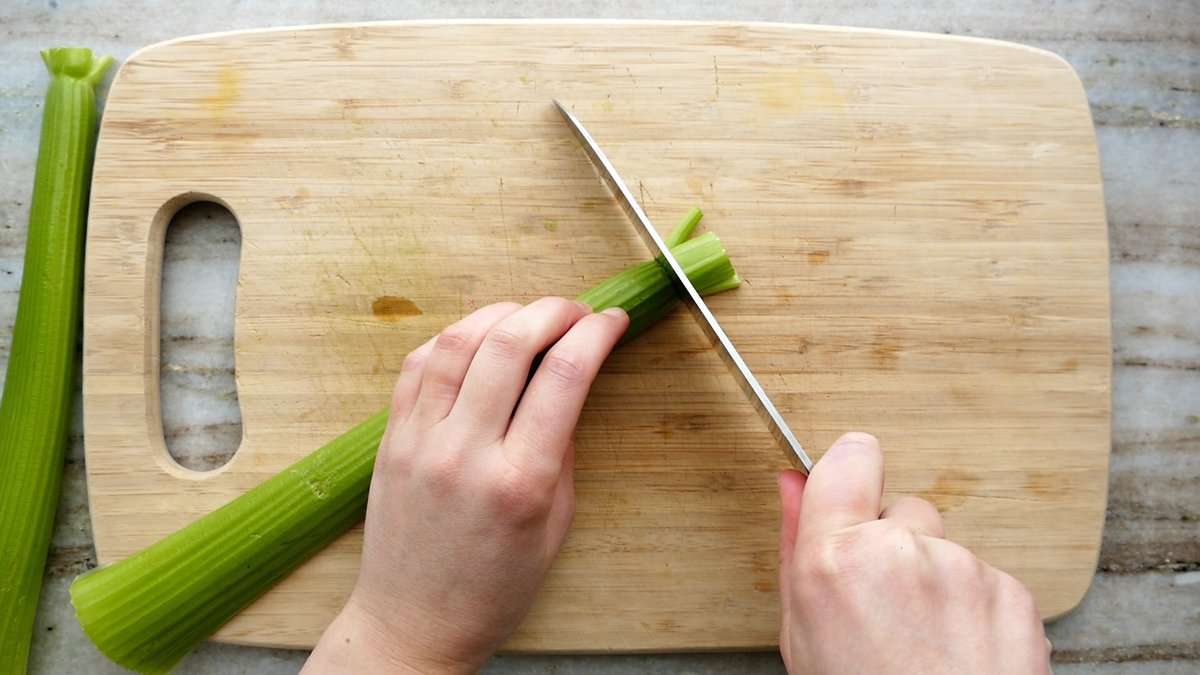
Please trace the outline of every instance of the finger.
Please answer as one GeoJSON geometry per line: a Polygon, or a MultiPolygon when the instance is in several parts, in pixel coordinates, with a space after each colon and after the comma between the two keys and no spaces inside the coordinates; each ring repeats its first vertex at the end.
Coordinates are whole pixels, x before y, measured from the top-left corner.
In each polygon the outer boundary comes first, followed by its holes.
{"type": "Polygon", "coordinates": [[[570,443],[564,456],[563,464],[550,513],[548,524],[549,531],[548,544],[551,548],[547,553],[546,560],[553,560],[566,538],[575,511],[575,497],[573,477],[574,465],[574,444],[570,443]]]}
{"type": "Polygon", "coordinates": [[[1014,663],[1022,672],[1039,673],[1049,673],[1049,651],[1041,651],[1049,648],[1045,627],[1034,596],[1027,586],[1010,574],[981,562],[983,576],[990,591],[990,605],[993,612],[994,637],[998,644],[1020,645],[1026,648],[1020,650],[1028,659],[1027,663],[1014,663]]]}
{"type": "Polygon", "coordinates": [[[903,496],[884,510],[880,517],[884,519],[890,519],[900,523],[921,534],[932,537],[941,538],[945,536],[944,525],[940,514],[935,506],[926,500],[909,496],[903,496]]]}
{"type": "Polygon", "coordinates": [[[985,582],[996,571],[976,556],[964,546],[951,540],[936,538],[922,538],[921,540],[929,553],[928,559],[933,566],[937,578],[953,581],[947,588],[950,593],[974,593],[986,587],[985,582]]]}
{"type": "Polygon", "coordinates": [[[616,307],[600,313],[588,315],[579,321],[548,351],[523,396],[506,435],[505,446],[514,465],[556,474],[562,465],[563,455],[570,443],[581,411],[591,386],[603,362],[630,324],[627,315],[616,307]]]}
{"type": "Polygon", "coordinates": [[[851,432],[838,439],[813,469],[807,481],[800,516],[800,530],[805,538],[819,536],[878,519],[881,509],[883,482],[883,459],[878,440],[870,434],[851,432]]]}
{"type": "Polygon", "coordinates": [[[383,456],[390,445],[390,440],[395,428],[406,420],[411,412],[419,391],[423,370],[437,336],[435,335],[405,357],[400,374],[394,387],[388,421],[381,443],[379,457],[383,456]]]}
{"type": "Polygon", "coordinates": [[[779,545],[780,564],[779,569],[779,586],[783,605],[786,611],[790,596],[790,583],[792,562],[796,545],[799,517],[806,477],[800,471],[786,470],[777,475],[781,506],[781,519],[779,545]]]}
{"type": "Polygon", "coordinates": [[[547,297],[535,301],[497,323],[487,334],[469,367],[458,398],[450,414],[456,423],[489,441],[500,438],[508,427],[513,411],[529,378],[529,372],[535,357],[557,341],[581,318],[592,312],[587,305],[562,298],[547,297]]]}
{"type": "Polygon", "coordinates": [[[401,372],[394,387],[391,405],[391,416],[390,423],[402,422],[409,414],[417,398],[425,363],[432,352],[437,336],[435,335],[405,357],[401,368],[401,372]]]}
{"type": "Polygon", "coordinates": [[[778,483],[781,505],[780,552],[781,570],[789,567],[792,560],[796,542],[798,524],[806,477],[800,471],[786,470],[780,473],[778,477],[778,483]]]}
{"type": "Polygon", "coordinates": [[[436,338],[431,352],[423,368],[418,395],[410,417],[418,418],[428,425],[442,420],[453,406],[471,361],[488,331],[497,323],[520,309],[520,305],[513,303],[497,303],[480,309],[443,330],[436,338]]]}

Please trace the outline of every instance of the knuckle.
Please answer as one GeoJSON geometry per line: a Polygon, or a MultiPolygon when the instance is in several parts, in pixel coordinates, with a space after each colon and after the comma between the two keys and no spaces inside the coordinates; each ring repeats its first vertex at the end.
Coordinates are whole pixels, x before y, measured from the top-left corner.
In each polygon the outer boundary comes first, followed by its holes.
{"type": "Polygon", "coordinates": [[[549,511],[553,490],[541,481],[535,480],[523,473],[514,469],[506,471],[489,484],[488,492],[494,511],[513,523],[525,523],[538,520],[549,511]]]}
{"type": "Polygon", "coordinates": [[[981,561],[967,549],[962,547],[952,547],[942,557],[941,563],[945,572],[946,578],[953,579],[958,583],[980,589],[984,574],[984,567],[981,561]]]}
{"type": "Polygon", "coordinates": [[[419,369],[424,365],[426,358],[418,351],[408,352],[403,361],[401,368],[401,372],[411,372],[419,369]]]}
{"type": "Polygon", "coordinates": [[[555,378],[561,385],[566,386],[575,384],[583,380],[586,372],[584,361],[578,354],[550,352],[539,366],[555,378]]]}
{"type": "Polygon", "coordinates": [[[823,584],[854,582],[877,584],[881,579],[910,578],[921,569],[919,562],[925,554],[920,538],[909,528],[901,526],[887,526],[880,528],[843,530],[827,536],[810,550],[803,563],[807,573],[816,577],[823,584]]]}
{"type": "Polygon", "coordinates": [[[435,349],[442,352],[457,353],[467,350],[471,343],[471,336],[467,330],[458,326],[450,326],[440,333],[435,342],[435,349]]]}
{"type": "Polygon", "coordinates": [[[888,576],[915,579],[920,575],[923,568],[922,561],[926,554],[921,539],[915,531],[906,526],[889,523],[885,521],[876,521],[877,528],[873,528],[870,534],[861,534],[860,552],[857,557],[863,561],[863,573],[876,576],[888,576]]]}
{"type": "Polygon", "coordinates": [[[1014,577],[1006,573],[997,571],[996,592],[1002,602],[1018,615],[1033,616],[1038,615],[1035,598],[1026,586],[1014,577]]]}
{"type": "Polygon", "coordinates": [[[919,543],[916,533],[908,527],[896,525],[886,528],[882,536],[883,542],[889,550],[890,555],[908,559],[917,555],[919,543]]]}
{"type": "Polygon", "coordinates": [[[910,495],[904,495],[897,499],[893,507],[895,509],[902,509],[926,512],[937,510],[930,502],[922,498],[910,495]]]}
{"type": "Polygon", "coordinates": [[[507,327],[498,326],[488,333],[486,340],[489,351],[505,359],[516,357],[523,352],[528,341],[528,337],[520,331],[507,327]]]}
{"type": "Polygon", "coordinates": [[[861,545],[857,536],[851,533],[842,532],[827,537],[810,549],[811,553],[806,557],[804,567],[806,572],[826,582],[839,580],[856,575],[861,567],[862,556],[860,552],[861,545]]]}
{"type": "Polygon", "coordinates": [[[379,449],[375,471],[381,475],[387,482],[400,481],[405,481],[411,476],[413,467],[410,454],[392,447],[384,446],[379,449]]]}
{"type": "Polygon", "coordinates": [[[935,534],[944,534],[945,528],[942,515],[938,508],[931,502],[925,499],[917,497],[911,497],[914,509],[924,513],[923,518],[925,524],[932,529],[935,534]]]}
{"type": "Polygon", "coordinates": [[[442,496],[455,492],[464,479],[464,472],[463,459],[455,452],[446,452],[428,459],[421,464],[420,471],[422,483],[435,495],[442,496]]]}
{"type": "Polygon", "coordinates": [[[505,301],[503,302],[493,303],[484,307],[481,311],[486,310],[502,310],[510,313],[521,309],[522,305],[518,303],[509,301],[505,301]]]}
{"type": "Polygon", "coordinates": [[[538,300],[537,302],[546,306],[554,312],[559,313],[574,311],[575,303],[563,297],[557,296],[547,296],[538,300]]]}

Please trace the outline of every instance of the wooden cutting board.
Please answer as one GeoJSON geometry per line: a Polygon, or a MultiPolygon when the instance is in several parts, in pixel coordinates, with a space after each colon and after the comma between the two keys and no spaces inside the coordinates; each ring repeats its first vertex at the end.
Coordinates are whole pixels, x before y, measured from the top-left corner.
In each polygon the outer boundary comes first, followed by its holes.
{"type": "MultiPolygon", "coordinates": [[[[945,515],[948,535],[1032,586],[1047,618],[1072,609],[1091,582],[1104,518],[1109,437],[1110,345],[1106,226],[1094,134],[1083,89],[1071,67],[1051,53],[1001,42],[895,32],[767,24],[588,22],[418,22],[253,31],[181,39],[140,50],[121,68],[108,100],[97,155],[88,240],[84,401],[89,489],[96,545],[102,564],[122,558],[240,494],[384,404],[405,353],[447,323],[490,301],[576,293],[648,254],[549,102],[563,98],[589,127],[664,231],[693,204],[705,210],[703,225],[719,233],[747,283],[712,300],[712,306],[803,442],[818,455],[845,429],[870,429],[886,446],[888,499],[906,493],[932,499],[945,515]],[[164,229],[180,206],[200,198],[223,202],[237,216],[243,235],[236,315],[236,364],[245,439],[230,464],[201,474],[175,466],[165,448],[158,411],[158,291],[164,229]]],[[[609,360],[578,428],[578,510],[572,533],[532,613],[506,648],[525,651],[731,649],[772,647],[777,637],[777,473],[786,460],[690,317],[679,311],[609,360]]],[[[361,537],[356,529],[222,628],[218,640],[309,647],[342,603],[356,576],[361,537]]]]}

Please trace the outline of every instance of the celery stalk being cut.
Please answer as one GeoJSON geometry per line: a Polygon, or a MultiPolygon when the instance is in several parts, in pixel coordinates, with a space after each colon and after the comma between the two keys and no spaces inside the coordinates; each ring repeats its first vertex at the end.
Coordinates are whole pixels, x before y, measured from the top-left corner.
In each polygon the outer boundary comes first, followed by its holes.
{"type": "MultiPolygon", "coordinates": [[[[578,296],[579,300],[588,304],[597,312],[618,305],[630,315],[630,326],[622,340],[624,342],[635,337],[664,316],[680,302],[670,274],[658,260],[652,260],[625,270],[578,296]]],[[[709,295],[738,287],[741,282],[716,234],[710,232],[671,248],[671,252],[687,273],[694,286],[703,295],[709,295]]]]}
{"type": "Polygon", "coordinates": [[[52,78],[46,95],[19,300],[0,411],[0,673],[25,672],[43,574],[58,498],[71,416],[80,307],[85,213],[97,116],[94,89],[111,63],[109,57],[95,58],[87,48],[61,48],[41,52],[52,78]]]}
{"type": "MultiPolygon", "coordinates": [[[[86,573],[75,580],[69,591],[78,618],[87,635],[107,657],[127,668],[146,673],[166,672],[195,646],[298,565],[358,521],[364,514],[375,454],[386,425],[386,411],[377,414],[231,502],[123,561],[86,573]]],[[[679,303],[671,278],[660,262],[652,260],[626,269],[578,297],[598,311],[615,306],[623,308],[632,318],[627,338],[646,329],[679,303]]],[[[721,242],[712,232],[686,241],[701,216],[694,209],[667,238],[680,243],[671,249],[698,290],[707,295],[736,287],[740,281],[721,242]]]]}

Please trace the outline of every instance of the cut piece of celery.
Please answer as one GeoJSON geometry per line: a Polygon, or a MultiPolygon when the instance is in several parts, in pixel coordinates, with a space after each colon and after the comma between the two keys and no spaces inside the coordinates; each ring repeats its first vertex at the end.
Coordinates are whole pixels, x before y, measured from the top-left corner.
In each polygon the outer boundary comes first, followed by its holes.
{"type": "Polygon", "coordinates": [[[664,243],[671,249],[690,239],[695,228],[699,223],[702,218],[702,211],[697,207],[692,207],[665,239],[664,243]]]}
{"type": "Polygon", "coordinates": [[[0,673],[25,673],[46,558],[57,504],[70,423],[80,314],[85,215],[97,115],[94,89],[111,63],[110,57],[94,58],[89,49],[63,48],[41,52],[52,79],[46,94],[21,285],[0,413],[0,673]]]}
{"type": "MultiPolygon", "coordinates": [[[[86,634],[107,657],[126,668],[147,673],[166,672],[191,649],[301,563],[363,517],[375,455],[387,422],[384,410],[233,501],[123,561],[84,574],[75,580],[69,590],[76,614],[86,634]]],[[[630,267],[578,297],[598,311],[618,305],[631,315],[628,337],[642,331],[680,302],[669,274],[657,260],[630,267]]],[[[671,248],[697,289],[706,295],[735,287],[740,281],[719,239],[710,232],[671,248]]],[[[684,219],[670,237],[682,230],[690,234],[699,218],[698,210],[684,219]]]]}
{"type": "MultiPolygon", "coordinates": [[[[630,318],[630,325],[621,342],[632,339],[664,316],[681,301],[669,271],[657,259],[633,266],[590,289],[576,298],[599,311],[616,306],[625,310],[630,318]]],[[[672,253],[683,268],[696,289],[703,295],[709,295],[740,286],[740,279],[734,269],[722,244],[715,234],[710,232],[671,248],[672,253]]]]}

